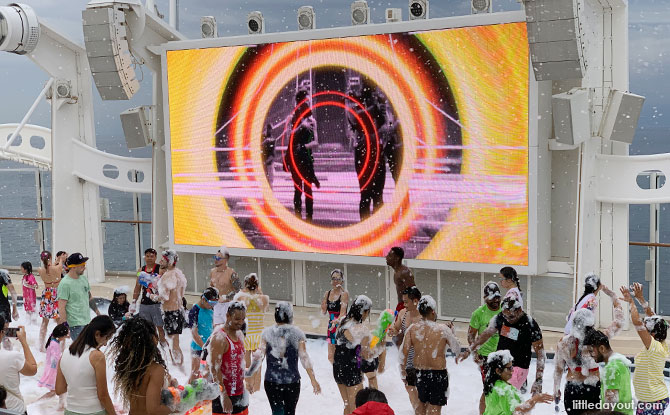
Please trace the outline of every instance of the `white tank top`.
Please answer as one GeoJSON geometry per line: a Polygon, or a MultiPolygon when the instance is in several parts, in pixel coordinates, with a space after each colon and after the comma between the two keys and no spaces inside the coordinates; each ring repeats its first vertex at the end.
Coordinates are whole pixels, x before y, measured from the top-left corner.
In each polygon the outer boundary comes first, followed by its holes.
{"type": "Polygon", "coordinates": [[[99,400],[98,396],[94,369],[90,362],[90,353],[95,349],[87,347],[82,355],[78,357],[73,355],[66,349],[62,356],[60,364],[62,372],[67,382],[68,388],[68,395],[66,409],[73,412],[85,414],[99,412],[104,409],[99,400]]]}

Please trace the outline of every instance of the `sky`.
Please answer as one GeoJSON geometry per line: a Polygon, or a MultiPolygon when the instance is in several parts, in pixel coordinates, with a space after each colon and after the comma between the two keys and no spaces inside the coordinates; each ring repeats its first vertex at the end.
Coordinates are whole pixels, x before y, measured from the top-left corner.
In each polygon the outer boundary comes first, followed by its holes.
{"type": "MultiPolygon", "coordinates": [[[[631,154],[670,152],[670,126],[670,84],[666,77],[670,63],[670,0],[629,0],[630,32],[630,91],[645,96],[646,100],[634,144],[631,148],[631,154]]],[[[321,28],[350,25],[350,0],[248,0],[234,2],[230,0],[180,0],[180,31],[190,38],[199,38],[199,16],[210,15],[217,17],[219,36],[246,35],[246,14],[254,10],[260,10],[266,19],[266,33],[296,30],[296,9],[302,5],[312,5],[315,9],[317,26],[321,28]]],[[[20,121],[49,77],[26,57],[0,52],[0,124],[20,121]]],[[[145,78],[140,90],[131,101],[102,101],[94,90],[96,125],[99,147],[118,154],[127,154],[118,114],[130,107],[151,103],[151,88],[149,71],[144,70],[145,78]]],[[[88,2],[83,0],[23,0],[35,9],[40,19],[75,41],[83,43],[81,12],[88,2]]],[[[433,0],[430,4],[431,17],[442,17],[469,14],[469,0],[433,0]]],[[[385,7],[403,8],[403,18],[407,19],[407,0],[369,0],[373,22],[382,22],[385,7]]],[[[50,111],[46,102],[42,102],[29,123],[49,126],[50,111]]],[[[494,0],[494,11],[518,10],[522,6],[515,0],[494,0]]],[[[156,0],[159,11],[167,16],[168,0],[156,0]]]]}

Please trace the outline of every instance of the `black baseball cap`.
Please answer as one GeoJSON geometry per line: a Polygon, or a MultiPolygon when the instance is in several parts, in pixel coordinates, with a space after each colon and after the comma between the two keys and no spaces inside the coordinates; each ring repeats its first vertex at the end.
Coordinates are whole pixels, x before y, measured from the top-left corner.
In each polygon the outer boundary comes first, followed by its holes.
{"type": "Polygon", "coordinates": [[[67,258],[66,265],[69,267],[73,267],[84,264],[88,261],[89,257],[85,257],[80,253],[73,253],[67,258]]]}

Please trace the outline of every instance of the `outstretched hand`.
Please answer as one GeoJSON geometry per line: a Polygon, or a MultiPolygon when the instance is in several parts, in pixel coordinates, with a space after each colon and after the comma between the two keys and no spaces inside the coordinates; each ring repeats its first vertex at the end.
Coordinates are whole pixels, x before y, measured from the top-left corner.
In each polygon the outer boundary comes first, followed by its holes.
{"type": "Polygon", "coordinates": [[[621,286],[620,289],[620,291],[623,297],[620,299],[622,300],[629,303],[629,304],[633,304],[633,299],[631,296],[629,289],[629,287],[625,286],[621,286]]]}
{"type": "Polygon", "coordinates": [[[634,297],[642,303],[645,301],[642,284],[636,282],[636,283],[633,284],[632,288],[634,292],[634,297]]]}
{"type": "Polygon", "coordinates": [[[469,357],[470,353],[471,353],[469,349],[466,349],[458,355],[455,359],[456,364],[460,363],[460,362],[464,361],[469,357]]]}

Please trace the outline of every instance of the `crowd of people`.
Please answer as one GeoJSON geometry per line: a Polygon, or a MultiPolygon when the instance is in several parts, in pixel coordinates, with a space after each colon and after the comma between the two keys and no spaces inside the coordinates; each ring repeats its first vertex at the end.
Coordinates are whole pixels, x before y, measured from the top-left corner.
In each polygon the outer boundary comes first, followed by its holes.
{"type": "MultiPolygon", "coordinates": [[[[385,258],[392,271],[398,302],[385,336],[393,342],[375,341],[367,323],[374,303],[366,295],[349,296],[343,271],[336,269],[330,273],[331,289],[324,293],[320,310],[329,317],[326,338],[333,377],[342,398],[344,415],[390,415],[394,413],[378,386],[377,375],[385,372],[387,347],[397,347],[400,375],[415,415],[439,415],[449,399],[450,381],[446,360],[450,349],[456,364],[472,356],[483,382],[478,407],[480,415],[529,414],[537,404],[554,402],[558,413],[560,402],[568,414],[585,414],[603,408],[625,414],[648,415],[663,414],[670,400],[662,371],[670,354],[666,340],[668,323],[650,308],[640,284],[621,286],[619,295],[600,282],[596,273],[585,276],[583,294],[567,314],[564,335],[556,346],[553,389],[542,388],[546,360],[542,331],[536,321],[525,312],[520,280],[513,267],[501,268],[498,282],[490,281],[482,287],[483,305],[471,313],[465,348],[458,342],[452,322],[439,323],[436,299],[422,294],[410,269],[403,264],[404,249],[394,246],[385,258]],[[631,377],[631,361],[612,349],[610,341],[621,331],[624,321],[623,303],[629,303],[631,321],[643,345],[635,360],[635,371],[631,377]],[[599,292],[611,297],[614,319],[608,327],[600,330],[595,327],[599,292]],[[529,377],[533,352],[536,358],[534,378],[529,377]],[[527,401],[521,397],[529,390],[532,396],[527,401]],[[636,300],[646,316],[640,316],[636,300]]],[[[186,330],[191,330],[189,382],[203,378],[221,386],[220,398],[212,401],[213,414],[249,414],[249,396],[264,387],[272,415],[294,415],[300,395],[301,377],[297,362],[303,365],[315,394],[321,393],[302,330],[293,324],[293,307],[288,301],[271,305],[255,272],[241,279],[228,264],[230,253],[223,247],[216,253],[207,288],[189,311],[185,302],[186,277],[178,267],[178,255],[174,250],[157,251],[150,248],[145,251],[145,264],[139,271],[131,303],[128,299],[129,289],[116,289],[106,315],[100,312],[85,274],[87,256],[59,252],[54,263],[50,252],[43,251],[38,274],[44,286],[39,305],[41,322],[39,344],[45,360],[38,384],[48,391],[39,399],[59,398],[59,407],[66,415],[110,415],[122,412],[112,401],[107,380],[107,360],[114,369],[113,385],[130,415],[174,413],[161,397],[165,387],[178,385],[165,364],[168,357],[174,366],[183,368],[184,360],[178,337],[186,330]],[[273,308],[275,325],[264,327],[264,314],[273,308]],[[47,339],[46,334],[50,321],[56,324],[47,339]],[[266,368],[263,381],[260,373],[264,360],[266,368]]],[[[27,414],[20,388],[21,376],[36,376],[39,367],[27,340],[25,327],[8,327],[19,315],[17,294],[6,269],[0,272],[0,340],[5,350],[0,350],[0,413],[27,414]],[[13,350],[8,338],[15,338],[21,350],[13,350]]],[[[37,309],[37,285],[30,262],[22,263],[23,307],[31,322],[37,309]]],[[[269,413],[260,407],[253,413],[269,413]]]]}

